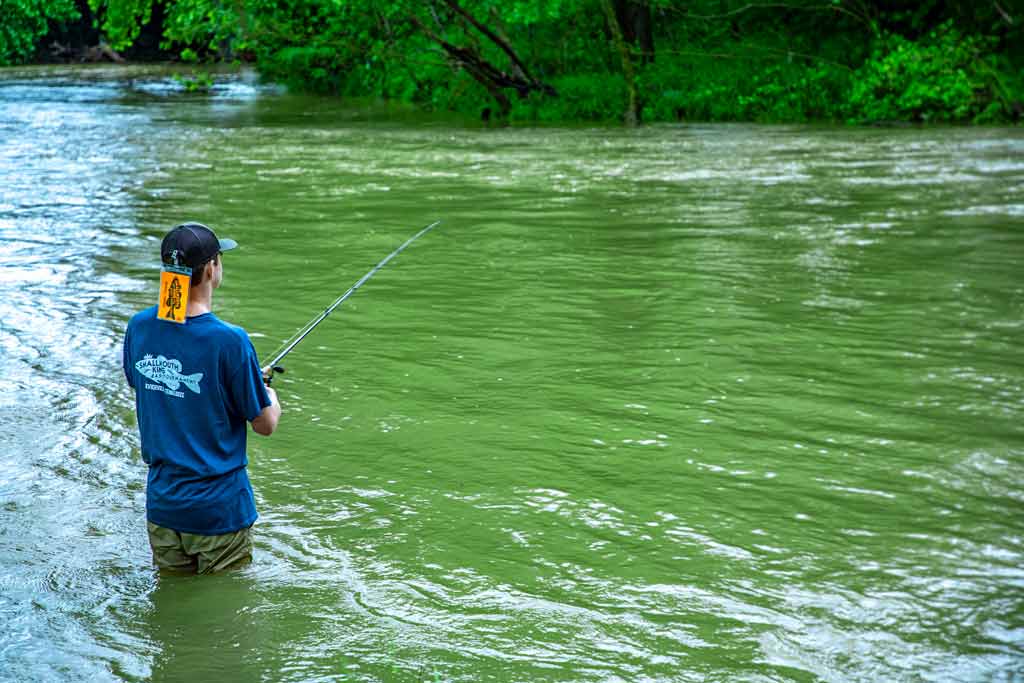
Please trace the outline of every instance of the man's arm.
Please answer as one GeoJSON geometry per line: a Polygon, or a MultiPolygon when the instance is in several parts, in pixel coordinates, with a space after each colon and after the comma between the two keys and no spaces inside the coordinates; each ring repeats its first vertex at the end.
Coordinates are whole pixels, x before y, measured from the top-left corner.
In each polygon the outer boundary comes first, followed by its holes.
{"type": "Polygon", "coordinates": [[[266,391],[271,401],[271,405],[265,407],[259,415],[250,422],[255,432],[264,436],[270,436],[276,429],[281,413],[281,408],[277,396],[276,391],[270,387],[266,387],[266,391]]]}
{"type": "Polygon", "coordinates": [[[129,328],[126,327],[125,333],[122,346],[122,366],[128,385],[134,390],[135,388],[132,377],[130,359],[131,356],[129,347],[130,343],[130,337],[129,328]]]}

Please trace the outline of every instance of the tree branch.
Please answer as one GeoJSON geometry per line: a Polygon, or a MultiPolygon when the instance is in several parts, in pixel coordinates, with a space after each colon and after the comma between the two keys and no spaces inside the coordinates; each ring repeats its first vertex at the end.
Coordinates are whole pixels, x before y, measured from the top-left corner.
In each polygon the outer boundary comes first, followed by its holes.
{"type": "MultiPolygon", "coordinates": [[[[767,52],[782,54],[789,54],[827,64],[851,72],[856,70],[847,65],[817,56],[787,49],[783,49],[754,45],[747,43],[746,47],[767,52]]],[[[662,49],[660,54],[685,55],[712,58],[739,59],[757,59],[756,55],[739,54],[731,52],[716,52],[697,50],[670,50],[662,49]]]]}
{"type": "Polygon", "coordinates": [[[514,67],[511,74],[502,71],[483,57],[479,49],[472,47],[460,47],[448,41],[413,14],[409,15],[410,22],[416,26],[430,39],[439,45],[453,59],[489,90],[502,107],[503,113],[507,113],[511,106],[507,104],[507,98],[501,89],[513,87],[520,98],[524,98],[534,91],[539,91],[552,96],[558,95],[553,87],[530,76],[510,45],[477,22],[463,10],[452,0],[443,0],[457,13],[475,26],[486,36],[497,44],[504,46],[503,51],[513,59],[514,67]]]}
{"type": "Polygon", "coordinates": [[[733,10],[718,14],[702,15],[675,9],[687,19],[711,20],[729,18],[752,10],[763,9],[784,9],[800,11],[829,11],[847,15],[867,25],[874,30],[874,24],[868,17],[841,6],[832,4],[813,6],[796,5],[784,3],[750,3],[733,10]]]}
{"type": "Polygon", "coordinates": [[[435,42],[457,63],[463,68],[476,80],[487,89],[499,106],[501,117],[506,119],[511,109],[511,103],[501,88],[510,86],[516,87],[514,83],[510,82],[507,76],[477,54],[468,48],[461,48],[450,43],[435,33],[412,14],[410,18],[412,23],[419,27],[429,38],[435,42]]]}
{"type": "Polygon", "coordinates": [[[996,0],[992,1],[994,6],[997,11],[1007,23],[1011,26],[1015,24],[1014,18],[1005,11],[999,4],[996,0]]]}
{"type": "Polygon", "coordinates": [[[534,82],[535,80],[529,73],[528,69],[508,42],[484,25],[479,22],[475,17],[462,7],[454,0],[444,0],[445,4],[471,24],[475,28],[499,47],[509,58],[524,80],[534,82]]]}

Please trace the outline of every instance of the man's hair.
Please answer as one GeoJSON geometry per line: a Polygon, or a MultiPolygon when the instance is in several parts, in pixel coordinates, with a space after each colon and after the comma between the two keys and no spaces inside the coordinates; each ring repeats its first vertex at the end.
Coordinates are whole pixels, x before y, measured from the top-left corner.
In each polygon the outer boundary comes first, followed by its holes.
{"type": "Polygon", "coordinates": [[[197,268],[193,269],[191,279],[191,286],[194,287],[202,284],[205,274],[205,269],[208,264],[215,263],[217,258],[221,255],[219,253],[207,261],[197,268]]]}

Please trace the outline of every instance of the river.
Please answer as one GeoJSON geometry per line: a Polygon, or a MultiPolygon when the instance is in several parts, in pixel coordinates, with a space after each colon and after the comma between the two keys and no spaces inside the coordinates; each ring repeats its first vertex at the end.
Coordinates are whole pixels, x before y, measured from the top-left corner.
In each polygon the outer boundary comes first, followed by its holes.
{"type": "Polygon", "coordinates": [[[160,68],[9,69],[0,73],[0,678],[7,681],[1021,681],[1024,674],[1024,130],[1016,128],[869,129],[831,126],[659,125],[630,130],[601,126],[488,128],[447,117],[282,93],[247,76],[222,77],[210,94],[188,94],[160,68]],[[120,342],[129,315],[156,302],[159,239],[175,223],[198,219],[242,246],[224,257],[225,279],[213,302],[217,316],[244,326],[264,358],[401,242],[435,218],[443,223],[396,258],[296,349],[278,382],[285,415],[271,438],[249,437],[250,472],[260,512],[253,565],[213,577],[159,577],[151,565],[144,523],[145,468],[140,459],[132,396],[120,369],[120,342]]]}

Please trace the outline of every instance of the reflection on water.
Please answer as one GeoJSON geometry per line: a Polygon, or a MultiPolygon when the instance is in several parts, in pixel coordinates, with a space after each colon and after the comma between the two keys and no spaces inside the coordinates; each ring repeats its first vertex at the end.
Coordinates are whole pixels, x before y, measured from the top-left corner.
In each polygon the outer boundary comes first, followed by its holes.
{"type": "Polygon", "coordinates": [[[1021,673],[1024,368],[1021,364],[1024,136],[1012,129],[865,130],[797,127],[661,126],[636,131],[584,128],[487,130],[278,93],[244,78],[225,78],[210,96],[186,95],[164,72],[15,70],[0,78],[0,446],[0,680],[730,680],[765,681],[990,680],[1021,673]],[[157,246],[165,229],[185,219],[202,220],[243,245],[225,259],[225,284],[214,301],[219,316],[247,327],[263,357],[413,232],[437,217],[445,223],[394,260],[290,356],[279,390],[287,412],[278,435],[250,441],[251,473],[261,513],[253,566],[213,578],[157,576],[150,564],[143,521],[144,495],[131,398],[120,371],[120,336],[128,316],[154,298],[157,246]]]}

